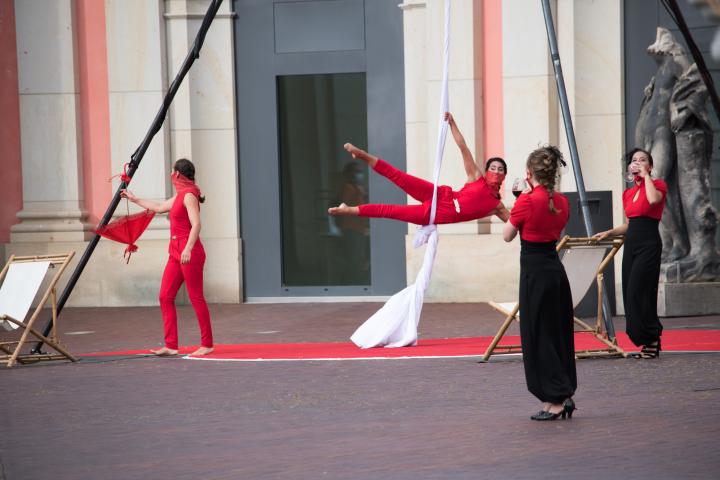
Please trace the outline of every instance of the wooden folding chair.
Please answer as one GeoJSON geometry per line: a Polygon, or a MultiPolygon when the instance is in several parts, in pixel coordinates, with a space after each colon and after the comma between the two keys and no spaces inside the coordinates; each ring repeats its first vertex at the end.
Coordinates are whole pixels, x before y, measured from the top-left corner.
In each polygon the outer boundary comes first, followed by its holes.
{"type": "Polygon", "coordinates": [[[56,286],[60,277],[74,255],[74,251],[66,254],[30,256],[11,256],[0,274],[0,327],[21,332],[19,340],[0,342],[0,363],[5,363],[9,368],[17,363],[24,364],[47,360],[67,359],[73,361],[78,360],[57,341],[57,303],[56,286]],[[52,317],[52,329],[48,338],[32,327],[50,298],[51,303],[52,317]],[[27,322],[23,321],[46,276],[48,269],[54,269],[55,272],[31,316],[27,322]],[[58,353],[23,354],[22,349],[28,342],[41,341],[58,353]]]}
{"type": "MultiPolygon", "coordinates": [[[[613,259],[618,250],[622,247],[624,240],[623,236],[608,237],[601,241],[591,238],[564,236],[555,249],[559,252],[566,250],[561,260],[568,276],[573,302],[573,307],[577,307],[595,280],[598,287],[597,320],[594,328],[581,319],[574,317],[574,324],[579,327],[578,332],[590,333],[598,340],[605,344],[605,348],[576,351],[576,357],[581,358],[603,356],[619,356],[626,357],[627,353],[617,345],[616,339],[610,340],[604,329],[602,310],[603,280],[603,272],[613,259]]],[[[498,303],[490,301],[489,305],[497,311],[505,315],[505,319],[497,333],[483,355],[481,362],[487,362],[497,349],[503,354],[522,353],[521,345],[498,345],[506,331],[514,320],[520,321],[519,314],[519,302],[507,303],[498,303]]]]}

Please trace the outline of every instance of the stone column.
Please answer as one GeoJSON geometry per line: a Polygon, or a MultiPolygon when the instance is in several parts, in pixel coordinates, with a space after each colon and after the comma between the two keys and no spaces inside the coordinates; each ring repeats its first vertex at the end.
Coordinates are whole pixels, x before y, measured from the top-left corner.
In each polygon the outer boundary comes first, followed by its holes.
{"type": "Polygon", "coordinates": [[[3,185],[2,202],[0,202],[0,259],[4,259],[4,244],[10,241],[10,227],[17,222],[17,213],[23,208],[22,187],[22,171],[20,125],[20,116],[16,38],[14,4],[10,2],[0,2],[0,91],[7,93],[0,95],[0,143],[3,147],[3,153],[0,157],[0,169],[3,173],[3,185]]]}
{"type": "Polygon", "coordinates": [[[558,102],[553,70],[550,62],[546,31],[541,4],[536,0],[514,0],[510,2],[503,2],[502,20],[503,28],[503,74],[505,153],[509,166],[509,178],[525,177],[525,161],[529,152],[545,143],[558,144],[558,102]]]}
{"type": "Polygon", "coordinates": [[[11,243],[34,242],[85,241],[91,234],[83,204],[81,145],[74,6],[72,0],[16,0],[15,4],[20,110],[23,184],[23,208],[17,215],[22,222],[11,227],[11,243]]]}
{"type": "MultiPolygon", "coordinates": [[[[173,158],[188,157],[196,166],[196,179],[208,200],[201,205],[202,232],[201,237],[207,252],[207,263],[205,269],[205,292],[209,302],[242,302],[241,241],[239,234],[239,202],[235,118],[235,84],[231,2],[224,1],[207,35],[200,56],[195,62],[179,91],[170,110],[170,147],[173,158]]],[[[208,6],[207,0],[164,0],[164,11],[167,39],[168,74],[173,77],[177,72],[191,47],[208,6]]]]}
{"type": "MultiPolygon", "coordinates": [[[[162,17],[164,2],[160,0],[105,0],[105,11],[107,26],[108,69],[110,116],[111,169],[115,173],[122,172],[123,168],[144,137],[162,103],[168,81],[165,42],[165,23],[162,17]]],[[[140,197],[161,201],[173,195],[170,178],[172,162],[169,145],[169,133],[166,121],[151,143],[129,188],[140,197]]],[[[156,216],[143,239],[167,239],[169,226],[166,216],[156,216]]],[[[125,214],[121,205],[115,215],[125,214]]],[[[114,180],[113,191],[119,186],[119,180],[114,180]]]]}

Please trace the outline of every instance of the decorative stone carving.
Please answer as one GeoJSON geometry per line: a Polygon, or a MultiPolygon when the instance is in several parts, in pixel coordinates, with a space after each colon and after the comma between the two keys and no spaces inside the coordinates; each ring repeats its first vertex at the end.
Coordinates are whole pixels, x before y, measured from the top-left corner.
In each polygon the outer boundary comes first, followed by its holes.
{"type": "Polygon", "coordinates": [[[711,203],[710,176],[710,160],[712,148],[712,132],[707,113],[707,90],[694,63],[690,64],[690,57],[667,29],[659,26],[655,43],[646,49],[658,64],[658,69],[645,90],[645,96],[636,128],[636,144],[652,153],[654,161],[654,176],[664,179],[668,185],[666,205],[660,228],[663,245],[661,279],[666,282],[708,282],[720,279],[720,256],[715,245],[715,236],[717,228],[717,214],[711,203]]]}

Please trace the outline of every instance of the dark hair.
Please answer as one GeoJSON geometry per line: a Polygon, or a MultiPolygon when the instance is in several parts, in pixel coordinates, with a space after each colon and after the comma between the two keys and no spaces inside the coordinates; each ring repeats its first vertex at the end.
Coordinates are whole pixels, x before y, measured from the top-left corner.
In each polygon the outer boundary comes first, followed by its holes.
{"type": "Polygon", "coordinates": [[[527,160],[526,165],[531,172],[536,181],[546,188],[549,194],[549,208],[551,213],[556,214],[560,211],[555,208],[553,198],[554,192],[559,174],[559,169],[560,165],[565,166],[566,164],[560,151],[557,147],[548,145],[537,149],[530,153],[527,160]]]}
{"type": "Polygon", "coordinates": [[[508,170],[506,162],[502,158],[498,157],[491,157],[486,161],[485,166],[485,171],[487,172],[492,162],[498,162],[502,164],[507,175],[508,170]]]}
{"type": "MultiPolygon", "coordinates": [[[[184,158],[180,158],[174,163],[173,169],[190,180],[194,182],[195,180],[195,168],[193,163],[188,159],[184,158]]],[[[205,196],[200,195],[198,199],[200,203],[204,203],[205,199],[205,196]]]]}
{"type": "Polygon", "coordinates": [[[632,161],[633,157],[636,153],[641,152],[645,154],[648,158],[649,164],[653,167],[653,159],[651,154],[647,150],[640,148],[635,148],[625,154],[625,166],[628,167],[632,161]]]}

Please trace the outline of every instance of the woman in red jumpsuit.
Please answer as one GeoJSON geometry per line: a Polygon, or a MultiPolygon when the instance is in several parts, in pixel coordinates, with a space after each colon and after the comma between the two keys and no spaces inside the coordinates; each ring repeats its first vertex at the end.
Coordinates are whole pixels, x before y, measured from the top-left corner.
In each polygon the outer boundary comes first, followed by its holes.
{"type": "MultiPolygon", "coordinates": [[[[467,176],[467,182],[459,192],[446,185],[438,186],[435,224],[455,223],[474,220],[495,214],[505,222],[509,217],[509,213],[500,200],[500,188],[507,172],[506,164],[502,158],[495,157],[488,160],[484,169],[475,162],[471,153],[450,112],[444,115],[449,123],[453,137],[461,151],[467,176]]],[[[331,215],[345,215],[378,218],[389,218],[419,225],[427,225],[430,220],[430,213],[434,188],[433,183],[413,176],[399,170],[383,160],[348,143],[343,146],[355,158],[364,161],[374,170],[391,181],[421,204],[417,205],[402,205],[368,204],[351,206],[344,203],[327,211],[331,215]]]]}
{"type": "Polygon", "coordinates": [[[185,281],[190,301],[196,313],[201,333],[201,346],[191,355],[207,355],[213,351],[213,338],[209,310],[203,294],[203,271],[206,255],[199,236],[201,226],[199,204],[205,200],[195,182],[195,167],[188,159],[180,159],[175,162],[171,178],[177,194],[163,203],[158,203],[136,197],[132,192],[124,190],[121,195],[142,207],[158,213],[169,213],[171,239],[169,245],[169,257],[162,277],[159,298],[164,327],[165,347],[150,351],[157,356],[172,356],[178,353],[177,315],[174,301],[180,287],[185,281]]]}

